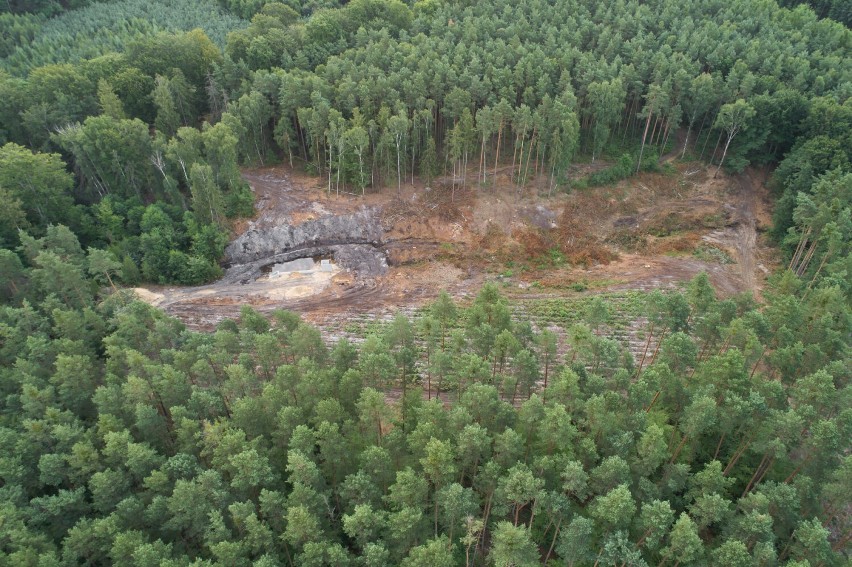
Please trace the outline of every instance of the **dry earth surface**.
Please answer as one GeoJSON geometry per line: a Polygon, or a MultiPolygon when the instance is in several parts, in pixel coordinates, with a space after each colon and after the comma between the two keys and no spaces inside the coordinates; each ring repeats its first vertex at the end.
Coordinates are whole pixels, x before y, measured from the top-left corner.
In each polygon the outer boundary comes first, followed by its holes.
{"type": "MultiPolygon", "coordinates": [[[[432,189],[418,183],[404,185],[400,195],[393,189],[363,195],[329,192],[321,179],[307,177],[282,166],[248,170],[243,173],[256,195],[257,216],[234,227],[236,240],[317,225],[332,226],[335,218],[367,211],[381,222],[379,242],[369,245],[386,259],[387,271],[347,269],[345,257],[333,273],[315,271],[274,277],[267,275],[276,258],[261,258],[253,264],[255,278],[234,279],[239,267],[231,265],[221,281],[198,287],[150,287],[137,289],[140,298],[163,308],[195,329],[210,330],[223,319],[238,317],[241,306],[249,304],[265,314],[279,308],[299,312],[306,320],[319,326],[330,340],[348,334],[353,321],[387,320],[396,312],[413,313],[445,290],[463,304],[488,280],[499,280],[506,295],[522,302],[594,293],[675,288],[705,270],[721,296],[750,290],[759,296],[765,275],[776,260],[762,234],[770,219],[765,170],[752,169],[735,176],[720,175],[696,162],[674,164],[674,173],[639,175],[613,186],[579,190],[547,197],[546,190],[514,187],[504,169],[495,187],[470,188],[477,172],[468,174],[468,187],[451,189],[438,183],[432,189]]],[[[304,247],[304,256],[338,257],[335,247],[304,247]]],[[[344,241],[347,235],[319,235],[310,244],[344,241]]],[[[302,249],[274,251],[297,257],[302,249]]]]}

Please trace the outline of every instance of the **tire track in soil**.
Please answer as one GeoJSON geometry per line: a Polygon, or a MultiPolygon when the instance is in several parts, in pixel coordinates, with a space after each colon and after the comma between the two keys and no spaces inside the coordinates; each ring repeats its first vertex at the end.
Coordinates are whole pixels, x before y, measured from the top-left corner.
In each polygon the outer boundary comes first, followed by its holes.
{"type": "Polygon", "coordinates": [[[724,229],[712,232],[704,237],[706,241],[719,244],[732,251],[736,257],[743,291],[750,291],[759,296],[760,289],[757,283],[756,273],[757,265],[757,221],[756,214],[758,197],[754,180],[748,170],[733,176],[737,191],[734,197],[734,217],[730,225],[724,229]]]}
{"type": "Polygon", "coordinates": [[[757,237],[755,211],[755,190],[752,180],[746,173],[737,175],[737,180],[740,190],[737,212],[739,217],[736,232],[735,244],[744,285],[746,289],[755,291],[755,253],[757,237]]]}

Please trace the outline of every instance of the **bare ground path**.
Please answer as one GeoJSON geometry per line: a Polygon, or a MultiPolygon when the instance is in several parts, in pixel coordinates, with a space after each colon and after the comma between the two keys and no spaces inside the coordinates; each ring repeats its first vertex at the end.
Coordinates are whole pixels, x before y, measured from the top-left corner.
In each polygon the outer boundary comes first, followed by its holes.
{"type": "Polygon", "coordinates": [[[683,144],[685,136],[685,132],[678,128],[675,132],[675,137],[672,149],[668,152],[660,156],[658,163],[661,164],[673,160],[681,154],[683,144]]]}
{"type": "Polygon", "coordinates": [[[751,291],[759,295],[758,270],[766,273],[766,269],[759,261],[758,230],[762,217],[766,217],[764,185],[768,174],[766,171],[747,170],[732,177],[734,184],[730,205],[735,209],[731,224],[720,231],[713,232],[704,238],[709,241],[718,243],[733,251],[739,270],[743,291],[751,291]]]}

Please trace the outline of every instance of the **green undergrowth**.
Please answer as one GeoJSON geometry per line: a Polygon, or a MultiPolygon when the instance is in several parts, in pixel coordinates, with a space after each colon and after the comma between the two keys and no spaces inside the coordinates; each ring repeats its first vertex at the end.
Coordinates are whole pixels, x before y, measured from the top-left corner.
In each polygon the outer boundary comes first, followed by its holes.
{"type": "Polygon", "coordinates": [[[581,295],[575,297],[537,298],[528,300],[521,298],[514,300],[519,309],[525,311],[529,318],[541,325],[557,325],[563,328],[567,328],[581,321],[595,298],[600,298],[606,301],[612,308],[614,326],[619,326],[642,316],[645,306],[645,299],[647,292],[636,290],[621,291],[581,295]]]}
{"type": "MultiPolygon", "coordinates": [[[[539,328],[555,326],[565,329],[582,322],[596,298],[604,300],[611,308],[612,316],[609,326],[611,330],[623,330],[644,314],[648,292],[639,290],[631,290],[581,294],[561,297],[541,298],[512,297],[512,290],[507,288],[503,291],[508,296],[509,306],[515,319],[528,321],[539,328]]],[[[355,339],[364,339],[372,335],[381,336],[386,332],[392,320],[390,317],[378,318],[374,315],[364,313],[349,317],[344,323],[328,325],[326,331],[337,331],[355,339]]],[[[459,317],[451,329],[464,329],[469,318],[470,306],[461,301],[459,305],[459,317]]],[[[420,307],[411,312],[409,317],[415,324],[429,314],[429,307],[420,307]]]]}
{"type": "Polygon", "coordinates": [[[700,246],[693,251],[693,255],[700,260],[722,264],[731,264],[735,263],[734,259],[725,251],[719,248],[712,246],[700,246]]]}

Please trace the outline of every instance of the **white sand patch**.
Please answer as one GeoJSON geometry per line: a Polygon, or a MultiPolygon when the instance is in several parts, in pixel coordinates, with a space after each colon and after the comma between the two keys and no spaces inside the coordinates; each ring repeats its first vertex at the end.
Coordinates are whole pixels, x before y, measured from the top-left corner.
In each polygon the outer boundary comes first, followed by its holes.
{"type": "Polygon", "coordinates": [[[132,290],[136,295],[139,299],[145,302],[154,306],[158,306],[164,299],[164,295],[159,293],[153,292],[144,288],[138,287],[136,288],[132,288],[132,290]]]}

